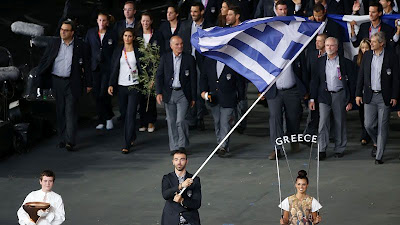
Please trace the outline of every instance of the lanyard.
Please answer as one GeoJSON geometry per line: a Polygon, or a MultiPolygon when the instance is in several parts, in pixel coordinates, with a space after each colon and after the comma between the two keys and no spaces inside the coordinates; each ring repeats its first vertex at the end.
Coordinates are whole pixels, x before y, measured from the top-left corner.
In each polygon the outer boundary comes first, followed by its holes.
{"type": "Polygon", "coordinates": [[[337,69],[338,79],[341,80],[342,80],[341,71],[340,72],[340,67],[338,64],[337,69]]]}
{"type": "MultiPolygon", "coordinates": [[[[369,29],[369,40],[371,37],[372,23],[369,29]]],[[[381,30],[381,23],[378,28],[378,32],[382,31],[381,30]]]]}
{"type": "Polygon", "coordinates": [[[136,70],[132,70],[132,69],[129,63],[125,47],[124,46],[123,52],[124,50],[125,59],[127,64],[129,68],[131,73],[129,76],[128,80],[130,81],[131,79],[131,75],[132,74],[132,75],[136,73],[136,70]]]}

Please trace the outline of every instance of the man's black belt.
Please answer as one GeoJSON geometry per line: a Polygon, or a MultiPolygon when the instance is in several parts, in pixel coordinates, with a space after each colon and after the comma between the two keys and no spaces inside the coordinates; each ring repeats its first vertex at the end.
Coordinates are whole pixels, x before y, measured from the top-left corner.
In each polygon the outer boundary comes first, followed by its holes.
{"type": "Polygon", "coordinates": [[[285,91],[290,90],[296,88],[297,85],[295,85],[289,88],[287,88],[277,89],[280,91],[285,91]]]}
{"type": "Polygon", "coordinates": [[[344,89],[342,88],[337,91],[328,91],[332,94],[333,93],[338,93],[342,91],[344,89]]]}
{"type": "Polygon", "coordinates": [[[68,80],[71,78],[69,77],[63,77],[53,74],[52,73],[53,77],[59,78],[58,79],[68,80]]]}
{"type": "Polygon", "coordinates": [[[190,224],[186,221],[184,222],[179,222],[179,224],[177,225],[185,225],[190,224]]]}
{"type": "Polygon", "coordinates": [[[373,93],[381,93],[380,89],[379,91],[373,90],[373,93]]]}
{"type": "Polygon", "coordinates": [[[182,90],[182,88],[180,87],[172,87],[172,90],[177,91],[182,90]]]}

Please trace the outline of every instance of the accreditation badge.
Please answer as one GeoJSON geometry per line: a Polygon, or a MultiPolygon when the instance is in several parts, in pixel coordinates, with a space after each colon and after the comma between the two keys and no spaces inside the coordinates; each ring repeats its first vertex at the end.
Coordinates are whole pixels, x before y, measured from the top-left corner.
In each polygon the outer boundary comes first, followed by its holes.
{"type": "Polygon", "coordinates": [[[386,71],[387,75],[390,76],[392,72],[390,68],[389,67],[386,71]]]}

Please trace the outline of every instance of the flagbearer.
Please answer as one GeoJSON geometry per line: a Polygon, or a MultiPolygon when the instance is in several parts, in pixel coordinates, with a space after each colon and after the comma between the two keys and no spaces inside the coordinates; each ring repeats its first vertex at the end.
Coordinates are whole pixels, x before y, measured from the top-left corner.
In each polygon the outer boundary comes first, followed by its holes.
{"type": "MultiPolygon", "coordinates": [[[[302,80],[303,75],[302,64],[300,61],[304,55],[297,58],[287,70],[282,73],[276,82],[266,94],[266,97],[269,108],[269,119],[271,143],[275,143],[276,138],[284,136],[283,119],[285,115],[287,135],[296,134],[300,133],[300,116],[302,111],[301,100],[306,91],[305,86],[302,80]]],[[[278,1],[275,6],[277,16],[286,16],[287,12],[287,5],[285,1],[278,1]]],[[[291,150],[295,152],[299,152],[299,143],[291,143],[291,150]]],[[[272,160],[276,158],[275,149],[268,158],[272,160]]],[[[277,146],[278,151],[277,154],[279,158],[282,146],[277,146]]]]}
{"type": "Polygon", "coordinates": [[[310,87],[311,87],[311,95],[309,105],[310,110],[315,110],[315,102],[318,101],[320,114],[318,134],[318,141],[320,148],[320,160],[324,160],[326,157],[326,152],[329,142],[329,136],[331,115],[332,113],[334,124],[334,132],[335,146],[334,150],[336,159],[344,156],[344,152],[347,144],[346,117],[346,111],[352,110],[352,105],[350,101],[354,95],[354,89],[351,84],[352,79],[348,79],[353,73],[353,66],[351,61],[343,57],[338,55],[338,39],[330,37],[325,40],[325,50],[327,55],[319,58],[316,66],[314,69],[310,87]]]}
{"type": "MultiPolygon", "coordinates": [[[[230,130],[231,128],[229,121],[234,117],[234,112],[238,102],[239,101],[244,98],[244,86],[243,79],[241,79],[239,74],[223,63],[209,58],[205,58],[203,72],[201,75],[200,85],[201,93],[201,97],[207,101],[211,107],[212,115],[213,115],[215,131],[218,144],[223,140],[230,130]]],[[[229,156],[229,139],[227,139],[217,152],[218,156],[223,157],[229,156]]]]}

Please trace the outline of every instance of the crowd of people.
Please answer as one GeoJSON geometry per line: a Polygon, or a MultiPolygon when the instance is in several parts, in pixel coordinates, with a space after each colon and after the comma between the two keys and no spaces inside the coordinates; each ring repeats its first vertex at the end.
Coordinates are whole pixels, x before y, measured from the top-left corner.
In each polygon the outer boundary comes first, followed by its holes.
{"type": "MultiPolygon", "coordinates": [[[[157,103],[165,107],[171,156],[176,150],[186,150],[189,145],[189,128],[205,129],[204,116],[211,112],[213,118],[217,143],[221,142],[233,125],[247,110],[247,90],[249,81],[223,63],[204,56],[195,50],[190,41],[191,37],[197,30],[215,26],[228,27],[238,26],[244,19],[263,17],[297,15],[319,22],[325,22],[319,33],[286,71],[280,77],[265,96],[269,109],[269,118],[271,143],[275,143],[276,138],[287,135],[300,133],[300,121],[304,103],[310,110],[304,133],[317,134],[320,147],[320,159],[324,161],[330,137],[334,136],[334,156],[340,158],[344,156],[347,142],[346,123],[346,112],[357,107],[360,113],[361,133],[360,142],[363,146],[373,141],[371,155],[381,164],[388,134],[389,115],[397,103],[399,87],[397,47],[400,31],[399,22],[394,28],[382,22],[381,15],[396,13],[398,2],[387,0],[374,1],[280,0],[240,1],[230,0],[190,1],[190,8],[182,10],[173,1],[166,7],[166,20],[157,28],[153,27],[154,18],[148,10],[136,16],[136,1],[128,1],[123,5],[124,19],[111,24],[111,15],[105,12],[98,12],[97,26],[89,29],[83,41],[74,36],[75,26],[72,21],[63,21],[60,30],[60,38],[49,44],[39,64],[38,71],[42,88],[52,87],[55,93],[57,113],[57,130],[60,137],[59,147],[74,151],[77,122],[77,103],[83,88],[94,96],[98,118],[96,129],[113,129],[112,95],[118,95],[120,115],[118,119],[124,123],[124,139],[122,153],[130,153],[136,140],[136,115],[139,111],[139,132],[154,132],[157,119],[157,103]],[[327,17],[327,13],[362,15],[369,13],[370,22],[362,23],[356,34],[356,22],[351,22],[351,41],[355,47],[360,46],[358,55],[351,60],[344,57],[342,29],[339,24],[327,17]],[[187,15],[188,19],[181,21],[180,14],[187,15]],[[156,60],[143,62],[149,57],[156,60]]],[[[216,153],[221,157],[229,156],[229,138],[216,153]]],[[[282,146],[276,146],[278,152],[273,151],[268,158],[280,157],[282,146]]],[[[247,123],[244,119],[238,128],[238,132],[243,133],[247,123]]],[[[291,150],[296,152],[300,149],[298,143],[291,143],[291,150]]]]}
{"type": "MultiPolygon", "coordinates": [[[[190,128],[205,130],[204,118],[211,110],[217,143],[221,143],[233,125],[247,110],[247,91],[249,81],[222,62],[206,57],[197,52],[190,42],[191,36],[199,30],[215,26],[226,27],[235,27],[245,20],[254,18],[297,15],[318,22],[325,22],[322,28],[306,48],[292,64],[277,80],[265,96],[269,109],[269,122],[271,143],[281,136],[301,133],[318,134],[319,159],[324,161],[330,138],[334,139],[334,157],[340,158],[344,157],[347,143],[346,113],[355,108],[359,109],[360,125],[360,145],[366,145],[372,141],[371,155],[375,160],[375,164],[382,164],[388,134],[390,114],[396,107],[399,96],[399,63],[397,50],[400,32],[400,23],[396,22],[394,28],[382,22],[381,16],[399,12],[398,2],[394,0],[366,1],[320,0],[192,0],[187,11],[178,9],[182,1],[171,3],[166,9],[166,20],[157,28],[153,27],[154,17],[146,10],[137,17],[135,1],[126,1],[123,7],[124,19],[111,25],[111,16],[105,12],[98,12],[97,26],[88,31],[83,41],[74,36],[75,26],[72,21],[63,21],[60,30],[60,37],[49,44],[39,64],[38,74],[42,88],[52,87],[55,95],[57,114],[57,129],[60,140],[59,147],[75,152],[77,124],[77,104],[83,89],[94,96],[98,118],[96,129],[113,129],[112,95],[118,95],[120,115],[119,119],[124,125],[124,139],[121,152],[125,154],[132,150],[136,139],[136,114],[140,113],[139,132],[154,132],[157,119],[157,103],[164,106],[167,120],[170,151],[176,171],[163,177],[163,196],[167,201],[165,210],[172,210],[173,214],[163,212],[162,224],[200,224],[198,212],[201,200],[200,179],[194,179],[185,171],[189,141],[190,128]],[[343,33],[339,25],[327,17],[327,14],[358,15],[369,15],[370,21],[362,24],[356,33],[356,22],[351,22],[350,40],[354,47],[359,47],[359,53],[352,59],[344,58],[343,33]],[[299,127],[304,104],[308,107],[309,113],[305,130],[301,131],[299,127]],[[189,192],[183,195],[177,194],[181,189],[191,187],[189,192]],[[187,15],[188,19],[181,22],[180,15],[187,15]]],[[[305,171],[300,171],[296,182],[297,194],[285,199],[280,207],[285,211],[280,224],[316,224],[322,220],[316,213],[322,206],[306,193],[308,182],[305,171]]],[[[55,176],[51,171],[46,171],[41,175],[40,182],[44,191],[30,194],[46,198],[45,193],[50,192],[55,176]]],[[[229,138],[217,150],[218,157],[230,156],[229,138]]],[[[269,157],[272,161],[281,156],[282,145],[276,147],[269,157]]],[[[63,206],[59,203],[59,216],[49,218],[64,220],[63,206]]],[[[291,143],[291,151],[300,151],[299,143],[291,143]]],[[[247,128],[244,119],[237,130],[241,133],[247,128]]],[[[21,222],[27,215],[18,211],[21,222]]],[[[54,192],[54,202],[59,200],[54,192]]]]}

